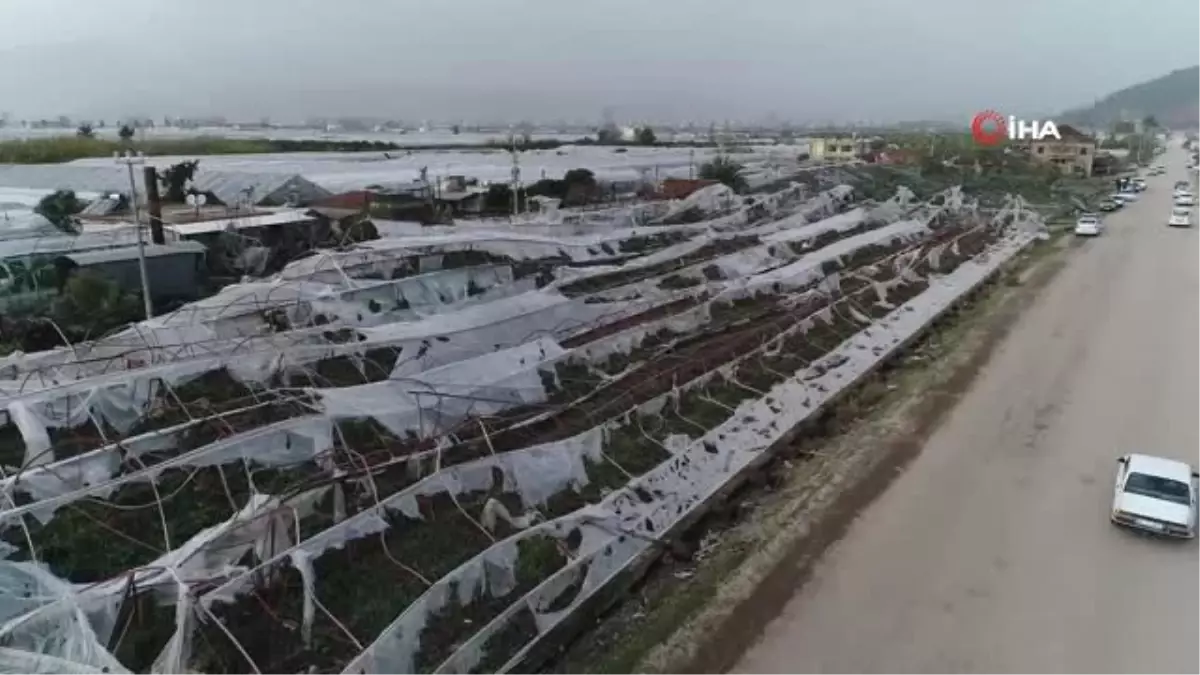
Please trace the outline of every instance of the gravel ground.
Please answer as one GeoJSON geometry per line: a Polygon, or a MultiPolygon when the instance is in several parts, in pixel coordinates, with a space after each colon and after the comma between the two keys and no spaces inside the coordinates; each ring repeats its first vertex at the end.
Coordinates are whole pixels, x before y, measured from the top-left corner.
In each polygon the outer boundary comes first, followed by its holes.
{"type": "Polygon", "coordinates": [[[1118,529],[1107,521],[1116,457],[1133,449],[1197,462],[1200,334],[1197,230],[1167,229],[1171,184],[1183,174],[1184,154],[1175,147],[1167,156],[1168,175],[1153,178],[1139,203],[1109,217],[1109,231],[1086,244],[1029,308],[972,386],[907,470],[848,529],[733,670],[740,672],[1069,672],[1197,672],[1199,566],[1196,542],[1162,542],[1118,529]]]}

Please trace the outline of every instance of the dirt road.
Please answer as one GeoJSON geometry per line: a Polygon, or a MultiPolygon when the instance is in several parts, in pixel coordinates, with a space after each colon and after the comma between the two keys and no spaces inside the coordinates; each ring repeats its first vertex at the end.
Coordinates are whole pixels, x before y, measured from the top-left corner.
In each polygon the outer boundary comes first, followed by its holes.
{"type": "Polygon", "coordinates": [[[1174,147],[1165,157],[1168,174],[1151,179],[1139,202],[1107,218],[1108,232],[1085,245],[1023,317],[970,390],[918,458],[828,552],[813,576],[734,669],[738,672],[1199,672],[1200,559],[1196,542],[1160,542],[1115,528],[1108,520],[1116,456],[1136,449],[1197,463],[1200,359],[1200,231],[1167,228],[1172,183],[1184,176],[1184,152],[1174,147]]]}

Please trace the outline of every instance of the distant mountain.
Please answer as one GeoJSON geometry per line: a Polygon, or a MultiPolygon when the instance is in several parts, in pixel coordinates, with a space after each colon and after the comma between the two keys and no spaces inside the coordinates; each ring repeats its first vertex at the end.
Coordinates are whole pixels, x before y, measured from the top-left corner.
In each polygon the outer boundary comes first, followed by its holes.
{"type": "Polygon", "coordinates": [[[1059,116],[1065,122],[1103,128],[1123,120],[1132,121],[1152,114],[1161,125],[1173,128],[1195,129],[1200,122],[1200,65],[1188,68],[1180,69],[1158,78],[1122,89],[1105,97],[1092,106],[1070,110],[1059,116]]]}

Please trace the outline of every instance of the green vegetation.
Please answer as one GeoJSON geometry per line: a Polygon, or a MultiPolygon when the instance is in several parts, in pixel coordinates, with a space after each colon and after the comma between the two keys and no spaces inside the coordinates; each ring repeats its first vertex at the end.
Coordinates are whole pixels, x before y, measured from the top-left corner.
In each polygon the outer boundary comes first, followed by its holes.
{"type": "Polygon", "coordinates": [[[42,198],[34,209],[36,213],[44,217],[65,234],[78,234],[78,229],[73,216],[83,210],[85,203],[78,199],[73,190],[60,189],[42,198]]]}
{"type": "Polygon", "coordinates": [[[747,184],[743,174],[744,168],[742,164],[724,155],[717,157],[701,166],[699,174],[700,178],[719,181],[734,190],[740,192],[746,190],[747,184]]]}
{"type": "Polygon", "coordinates": [[[1105,97],[1094,105],[1065,112],[1060,117],[1060,121],[1072,123],[1090,124],[1105,127],[1123,119],[1127,111],[1146,116],[1153,117],[1155,121],[1173,127],[1194,127],[1197,123],[1198,110],[1197,101],[1200,97],[1200,65],[1173,71],[1161,77],[1124,88],[1105,97]]]}
{"type": "MultiPolygon", "coordinates": [[[[122,291],[116,283],[102,274],[89,270],[80,270],[71,276],[48,311],[24,312],[9,311],[0,318],[0,354],[19,349],[28,353],[65,345],[64,336],[73,343],[96,338],[118,328],[144,318],[140,294],[122,291]]],[[[35,283],[44,288],[52,282],[54,266],[44,265],[31,272],[15,277],[21,287],[32,287],[35,283]]]]}
{"type": "Polygon", "coordinates": [[[185,201],[187,185],[193,179],[199,164],[199,160],[190,160],[173,165],[164,170],[158,179],[164,188],[163,200],[170,202],[181,203],[185,201]]]}
{"type": "Polygon", "coordinates": [[[121,133],[122,141],[81,135],[15,140],[0,142],[0,163],[30,164],[63,162],[86,157],[106,157],[130,147],[152,155],[210,155],[332,151],[343,152],[397,150],[401,147],[393,143],[362,141],[231,139],[207,136],[183,139],[164,139],[133,141],[133,128],[123,126],[121,133]]]}

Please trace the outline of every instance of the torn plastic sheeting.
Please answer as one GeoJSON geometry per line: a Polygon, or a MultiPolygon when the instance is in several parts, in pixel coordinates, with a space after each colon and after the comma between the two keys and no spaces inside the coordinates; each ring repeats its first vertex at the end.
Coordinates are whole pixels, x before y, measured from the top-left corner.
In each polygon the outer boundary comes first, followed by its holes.
{"type": "MultiPolygon", "coordinates": [[[[472,289],[481,291],[513,282],[512,267],[505,265],[484,265],[428,273],[411,277],[376,283],[339,292],[336,296],[314,299],[311,303],[313,316],[322,315],[340,320],[344,324],[356,326],[376,325],[376,312],[385,312],[402,303],[416,313],[425,308],[449,305],[462,302],[470,297],[472,289]],[[378,307],[373,313],[371,305],[378,307]]],[[[380,320],[389,318],[385,314],[380,320]]]]}
{"type": "MultiPolygon", "coordinates": [[[[485,328],[489,323],[508,322],[511,326],[513,318],[523,316],[529,318],[540,310],[546,310],[543,329],[524,332],[518,338],[528,338],[539,332],[562,334],[581,329],[603,316],[624,309],[625,305],[591,308],[581,301],[571,303],[560,294],[542,291],[534,291],[427,317],[409,324],[394,324],[358,330],[367,340],[349,344],[331,344],[323,337],[325,326],[245,339],[223,340],[146,348],[143,344],[137,345],[136,359],[131,356],[129,344],[110,342],[101,347],[93,343],[92,349],[110,352],[114,359],[119,353],[127,368],[132,361],[148,363],[156,359],[183,359],[168,365],[179,366],[189,360],[221,359],[233,377],[245,382],[263,382],[285,365],[305,364],[332,357],[359,353],[371,347],[435,337],[445,334],[485,328]]],[[[59,368],[72,370],[75,375],[88,375],[88,370],[122,365],[112,362],[93,365],[67,364],[59,368]]],[[[516,344],[524,340],[508,338],[501,346],[516,344]]],[[[482,350],[475,346],[476,354],[497,348],[495,343],[482,350]]],[[[436,365],[425,362],[419,368],[436,365]]]]}
{"type": "MultiPolygon", "coordinates": [[[[225,521],[202,530],[179,546],[131,574],[125,574],[101,583],[75,586],[51,576],[69,590],[42,603],[36,603],[12,617],[0,631],[0,637],[29,631],[31,627],[59,623],[62,614],[86,616],[78,607],[90,607],[89,614],[95,615],[96,608],[111,608],[100,615],[110,615],[103,622],[103,635],[107,635],[117,608],[133,588],[153,590],[166,603],[177,602],[180,596],[190,598],[185,589],[191,584],[212,582],[241,569],[236,563],[252,551],[258,556],[268,556],[292,546],[293,521],[313,512],[316,503],[327,491],[327,487],[296,495],[283,504],[278,497],[253,493],[245,506],[225,521]]],[[[160,659],[173,657],[177,662],[185,653],[169,654],[173,645],[179,650],[190,641],[190,624],[179,626],[160,659]]],[[[91,628],[98,618],[80,618],[91,628]]],[[[0,563],[0,570],[10,565],[23,565],[27,563],[0,563]]]]}
{"type": "Polygon", "coordinates": [[[417,343],[403,351],[391,374],[392,379],[411,376],[434,367],[523,343],[542,335],[559,337],[596,322],[618,308],[569,300],[558,294],[536,292],[489,304],[476,306],[452,314],[438,315],[416,324],[386,326],[378,329],[363,329],[372,342],[395,343],[409,340],[417,343]]]}
{"type": "Polygon", "coordinates": [[[293,550],[304,550],[310,558],[316,559],[329,550],[343,548],[348,542],[387,530],[389,526],[382,513],[395,510],[408,518],[421,519],[416,497],[449,493],[454,495],[493,488],[493,468],[499,468],[504,476],[504,491],[518,493],[524,503],[533,504],[571,485],[585,486],[589,480],[582,459],[586,455],[598,461],[606,427],[602,425],[570,438],[499,455],[494,455],[446,468],[382,499],[376,504],[296,544],[293,548],[266,559],[255,568],[237,576],[202,596],[201,601],[207,607],[216,602],[230,603],[253,585],[257,572],[288,561],[293,550]],[[539,474],[539,467],[547,469],[539,474]]]}
{"type": "Polygon", "coordinates": [[[832,216],[814,223],[800,223],[798,227],[790,227],[762,237],[764,242],[775,243],[783,243],[814,238],[828,232],[843,232],[857,226],[863,222],[867,215],[866,209],[859,207],[850,211],[832,216]]]}
{"type": "Polygon", "coordinates": [[[83,608],[74,601],[74,590],[70,584],[59,579],[39,564],[26,562],[0,562],[0,632],[4,647],[0,648],[0,671],[17,673],[32,672],[54,672],[50,669],[61,664],[77,664],[81,669],[58,672],[101,672],[124,673],[129,672],[103,645],[108,636],[97,636],[83,608]],[[30,615],[45,607],[56,607],[59,612],[40,621],[29,619],[30,615]]]}
{"type": "Polygon", "coordinates": [[[718,267],[727,280],[750,276],[782,265],[797,258],[789,249],[772,250],[776,247],[762,245],[722,255],[649,278],[581,296],[585,300],[596,300],[615,301],[623,297],[636,296],[648,298],[663,297],[674,297],[679,291],[675,289],[665,289],[660,285],[667,277],[682,277],[708,282],[705,270],[713,266],[718,267]]]}
{"type": "MultiPolygon", "coordinates": [[[[449,601],[456,600],[461,605],[476,597],[479,580],[488,578],[485,571],[489,566],[496,569],[502,583],[489,586],[486,590],[495,598],[510,593],[515,583],[515,564],[519,556],[519,543],[526,539],[539,536],[551,536],[565,541],[572,530],[579,529],[581,536],[575,559],[566,564],[576,569],[575,560],[591,557],[611,536],[609,531],[590,525],[586,520],[586,515],[578,511],[564,517],[528,528],[492,545],[437,581],[423,596],[403,610],[397,617],[368,647],[345,666],[342,673],[413,672],[414,658],[420,646],[419,637],[430,615],[444,608],[449,601]],[[459,598],[451,598],[447,590],[455,583],[459,586],[459,598]]],[[[519,600],[486,625],[458,651],[470,650],[480,633],[487,633],[488,626],[500,621],[522,604],[519,600]]]]}
{"type": "Polygon", "coordinates": [[[572,349],[569,353],[568,359],[579,359],[594,363],[600,362],[616,353],[630,353],[639,346],[649,336],[664,330],[668,330],[678,334],[694,331],[712,320],[712,302],[708,301],[681,313],[635,326],[572,349]]]}
{"type": "Polygon", "coordinates": [[[671,201],[667,213],[662,217],[665,219],[695,209],[710,213],[717,213],[734,208],[740,203],[740,197],[729,187],[720,183],[700,188],[683,199],[671,201]]]}
{"type": "Polygon", "coordinates": [[[0,647],[0,673],[28,674],[33,673],[57,674],[62,673],[114,673],[123,674],[131,672],[122,667],[114,670],[108,666],[99,666],[61,659],[53,656],[4,647],[0,647]]]}
{"type": "MultiPolygon", "coordinates": [[[[0,491],[10,499],[17,492],[26,492],[33,501],[40,501],[106,482],[117,475],[122,462],[123,457],[138,458],[149,452],[168,450],[177,447],[178,433],[199,423],[195,421],[150,432],[45,465],[25,469],[15,474],[0,479],[0,491]]],[[[107,498],[110,490],[92,494],[100,498],[107,498]]],[[[110,483],[112,490],[119,486],[115,483],[110,483]]]]}
{"type": "MultiPolygon", "coordinates": [[[[581,543],[574,557],[561,569],[540,583],[483,626],[433,671],[434,675],[468,675],[483,660],[486,641],[508,624],[517,613],[530,607],[529,599],[564,587],[562,580],[569,575],[578,575],[585,568],[589,573],[593,568],[602,573],[610,568],[601,558],[612,557],[615,551],[613,547],[614,540],[627,538],[620,536],[614,537],[612,532],[607,528],[590,524],[588,515],[597,507],[584,507],[570,516],[555,521],[582,531],[581,543]]],[[[364,653],[365,657],[357,658],[342,670],[342,675],[389,675],[393,673],[412,674],[412,662],[420,645],[409,641],[387,640],[379,639],[364,653]]]]}
{"type": "MultiPolygon", "coordinates": [[[[845,358],[840,365],[810,379],[805,375],[787,380],[772,388],[767,397],[743,402],[731,418],[699,439],[686,456],[678,456],[639,479],[636,483],[652,492],[657,488],[683,506],[699,502],[722,484],[718,478],[732,474],[748,463],[757,452],[769,446],[775,437],[792,428],[814,410],[870,368],[906,338],[916,333],[953,302],[1019,249],[1017,245],[1001,245],[997,255],[986,264],[968,262],[946,277],[949,282],[931,284],[930,288],[865,331],[857,334],[836,347],[830,354],[845,358]],[[767,398],[773,398],[783,410],[778,415],[773,412],[767,398]],[[696,450],[706,442],[719,449],[717,453],[696,450]]],[[[681,510],[657,503],[645,504],[630,491],[613,501],[614,509],[620,511],[626,527],[642,536],[656,536],[672,526],[681,510]]]]}
{"type": "Polygon", "coordinates": [[[552,289],[584,279],[649,267],[680,258],[697,250],[719,238],[710,234],[702,234],[688,240],[630,260],[622,264],[589,266],[582,268],[560,267],[555,270],[556,281],[550,285],[552,289]]]}
{"type": "Polygon", "coordinates": [[[915,239],[928,232],[928,228],[921,221],[909,220],[891,224],[884,227],[840,240],[805,255],[795,262],[746,279],[748,289],[755,289],[778,284],[794,287],[806,285],[824,276],[821,267],[823,263],[836,260],[857,250],[872,245],[882,245],[896,240],[915,239]]]}
{"type": "Polygon", "coordinates": [[[75,427],[88,422],[90,412],[120,432],[128,431],[145,413],[148,406],[160,396],[165,395],[160,386],[160,381],[174,388],[220,366],[218,359],[205,359],[151,367],[132,372],[121,371],[18,394],[9,399],[10,417],[19,425],[47,428],[75,427]],[[19,401],[24,410],[14,415],[12,405],[19,401]]]}
{"type": "MultiPolygon", "coordinates": [[[[587,550],[582,549],[577,557],[506,608],[501,614],[484,626],[433,671],[437,673],[472,673],[484,655],[484,646],[488,639],[504,628],[521,610],[528,608],[533,612],[538,635],[542,635],[576,609],[581,602],[611,580],[628,561],[651,545],[651,541],[613,533],[609,530],[585,526],[586,531],[594,532],[587,550]],[[564,609],[554,612],[545,611],[582,573],[583,583],[571,603],[564,609]]],[[[531,645],[536,642],[537,637],[516,653],[498,672],[503,672],[519,663],[531,645]]],[[[400,672],[404,671],[376,670],[372,671],[346,668],[343,673],[400,672]]]]}
{"type": "MultiPolygon", "coordinates": [[[[604,503],[621,514],[626,528],[633,536],[624,538],[630,549],[613,556],[610,572],[594,586],[582,589],[571,606],[577,606],[623,569],[650,540],[661,536],[723,485],[727,479],[749,463],[753,457],[821,405],[811,400],[807,406],[783,406],[782,413],[776,414],[768,408],[758,411],[769,397],[779,401],[782,390],[792,390],[789,399],[802,392],[804,399],[829,399],[866,372],[907,337],[919,331],[956,299],[986,278],[988,274],[1023,248],[1029,237],[1005,240],[991,250],[993,256],[985,263],[972,263],[933,283],[928,290],[885,318],[886,334],[881,341],[877,327],[860,333],[834,350],[850,357],[839,367],[821,376],[827,386],[821,391],[796,378],[777,385],[765,398],[739,405],[737,414],[693,444],[690,450],[661,465],[609,497],[604,503]],[[634,492],[635,485],[644,488],[659,486],[665,496],[646,505],[634,492]],[[714,438],[708,445],[720,448],[716,455],[703,450],[706,438],[714,438]],[[882,344],[881,352],[858,348],[865,343],[882,344]],[[755,411],[762,412],[752,429],[746,421],[755,411]],[[779,417],[791,418],[780,424],[779,417]]],[[[499,672],[505,672],[516,665],[540,639],[569,612],[537,615],[540,636],[525,645],[499,672]]],[[[488,628],[493,633],[503,627],[494,621],[488,628]]]]}
{"type": "Polygon", "coordinates": [[[332,421],[323,417],[295,418],[244,432],[189,451],[183,454],[134,472],[114,477],[106,482],[86,486],[78,490],[0,511],[0,528],[11,526],[21,515],[28,514],[43,523],[48,522],[59,508],[83,498],[109,494],[116,488],[128,483],[153,480],[164,471],[189,466],[212,466],[238,460],[246,460],[265,466],[288,466],[314,458],[332,447],[332,421]]]}
{"type": "MultiPolygon", "coordinates": [[[[180,324],[178,318],[170,323],[161,316],[149,322],[143,322],[114,336],[75,346],[76,350],[91,360],[115,359],[122,363],[153,363],[174,350],[191,358],[231,354],[237,351],[284,349],[294,343],[310,342],[327,329],[321,327],[247,339],[241,337],[245,331],[240,328],[225,329],[180,324]]],[[[365,312],[353,300],[360,295],[394,296],[401,289],[425,288],[424,295],[409,300],[410,304],[429,303],[434,296],[466,299],[470,281],[485,289],[511,282],[511,267],[494,265],[437,272],[410,278],[379,282],[360,288],[338,290],[335,286],[305,282],[286,282],[306,289],[302,295],[326,310],[351,319],[365,312]],[[320,288],[329,291],[322,295],[320,288]]],[[[88,375],[89,366],[80,363],[71,369],[72,356],[66,353],[38,353],[44,355],[48,363],[51,358],[62,362],[63,376],[69,380],[88,375]]],[[[41,365],[33,355],[14,363],[23,372],[41,365]]],[[[89,368],[104,371],[111,370],[117,363],[96,365],[89,368]]],[[[186,317],[186,306],[170,317],[186,317]]],[[[264,325],[260,317],[252,316],[255,325],[264,325]]],[[[306,316],[295,315],[293,319],[300,323],[306,316]]],[[[255,298],[269,291],[259,288],[255,298]]],[[[285,301],[301,293],[281,296],[285,301]]],[[[212,320],[219,324],[221,319],[212,315],[212,320]]],[[[235,315],[224,319],[238,320],[235,315]]],[[[271,308],[266,305],[255,311],[271,308]]]]}
{"type": "Polygon", "coordinates": [[[545,402],[547,396],[537,366],[566,352],[551,338],[541,338],[533,342],[426,370],[407,378],[342,388],[314,389],[325,412],[334,417],[354,417],[371,416],[399,437],[411,430],[422,436],[444,432],[447,427],[471,415],[492,414],[517,405],[545,402]]]}
{"type": "Polygon", "coordinates": [[[352,275],[365,271],[389,272],[404,263],[405,258],[413,256],[430,256],[460,251],[479,251],[520,260],[566,257],[573,260],[590,260],[606,256],[588,251],[602,242],[595,238],[579,239],[541,237],[516,233],[467,232],[439,235],[386,238],[359,243],[349,251],[320,251],[315,255],[288,264],[278,275],[281,279],[311,279],[328,280],[342,277],[342,272],[352,275]]]}

